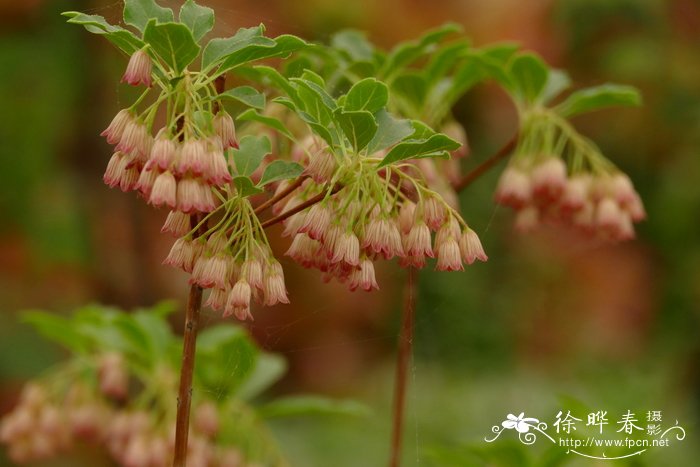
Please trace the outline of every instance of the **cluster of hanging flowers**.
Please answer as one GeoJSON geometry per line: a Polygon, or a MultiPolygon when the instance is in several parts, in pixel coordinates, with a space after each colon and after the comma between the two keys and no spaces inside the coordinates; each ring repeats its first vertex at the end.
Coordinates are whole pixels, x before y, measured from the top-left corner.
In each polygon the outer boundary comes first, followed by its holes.
{"type": "Polygon", "coordinates": [[[284,235],[292,237],[292,243],[286,254],[305,267],[320,269],[326,281],[334,278],[347,285],[350,290],[362,289],[367,291],[378,288],[375,274],[374,261],[399,258],[399,264],[405,267],[425,267],[427,258],[437,258],[436,269],[450,271],[463,270],[463,263],[471,264],[478,260],[485,261],[487,257],[476,233],[466,225],[459,214],[439,195],[418,180],[420,173],[413,164],[403,164],[401,168],[386,167],[378,170],[377,163],[380,158],[344,158],[332,152],[326,145],[317,141],[311,144],[305,163],[308,179],[293,197],[278,203],[277,210],[291,209],[320,194],[323,198],[311,207],[288,218],[285,222],[284,235]]]}
{"type": "Polygon", "coordinates": [[[609,240],[618,241],[632,239],[635,235],[633,223],[643,220],[646,214],[640,197],[634,188],[630,179],[601,154],[593,144],[576,134],[571,134],[571,129],[556,126],[558,120],[545,119],[545,125],[532,125],[537,131],[522,136],[515,154],[500,178],[495,195],[495,202],[513,208],[516,212],[515,227],[521,231],[530,231],[545,223],[570,226],[587,234],[609,240]]]}
{"type": "MultiPolygon", "coordinates": [[[[150,88],[131,107],[120,111],[102,134],[115,148],[103,178],[109,186],[137,192],[151,205],[171,209],[161,230],[177,238],[164,263],[189,273],[190,282],[210,291],[205,305],[241,320],[252,319],[251,306],[253,302],[268,306],[289,302],[282,267],[273,254],[260,221],[249,199],[232,183],[237,172],[233,149],[238,148],[233,118],[210,99],[212,80],[186,73],[175,85],[158,81],[147,49],[133,54],[122,81],[150,88]],[[141,113],[136,110],[151,90],[159,85],[162,90],[160,96],[141,113]],[[167,123],[153,135],[154,122],[158,109],[167,102],[167,123]]],[[[398,258],[400,266],[425,267],[427,259],[435,258],[437,270],[461,271],[464,264],[487,259],[478,237],[466,224],[456,210],[456,197],[450,187],[449,172],[454,172],[455,164],[439,168],[434,162],[413,161],[379,169],[378,163],[385,153],[363,156],[356,154],[337,155],[310,135],[291,150],[291,157],[304,165],[304,182],[272,206],[274,214],[293,209],[313,197],[322,195],[318,202],[287,218],[284,231],[293,241],[286,254],[304,266],[322,270],[325,280],[335,278],[348,285],[350,290],[371,290],[379,288],[375,275],[374,261],[398,258]]],[[[290,186],[291,180],[278,183],[278,193],[290,186]]],[[[456,128],[458,138],[465,141],[462,128],[456,128]]]]}
{"type": "MultiPolygon", "coordinates": [[[[22,463],[45,461],[72,450],[77,443],[86,442],[104,446],[117,463],[131,467],[167,467],[172,465],[175,433],[172,415],[124,406],[127,397],[129,376],[120,353],[111,353],[103,356],[97,364],[97,385],[78,383],[64,391],[52,384],[30,383],[23,388],[18,405],[0,422],[0,442],[7,444],[9,457],[13,462],[22,463]]],[[[216,441],[221,432],[219,409],[210,400],[196,401],[193,411],[193,424],[188,446],[187,465],[198,466],[216,465],[223,467],[239,467],[250,465],[237,447],[221,445],[216,441]]]]}

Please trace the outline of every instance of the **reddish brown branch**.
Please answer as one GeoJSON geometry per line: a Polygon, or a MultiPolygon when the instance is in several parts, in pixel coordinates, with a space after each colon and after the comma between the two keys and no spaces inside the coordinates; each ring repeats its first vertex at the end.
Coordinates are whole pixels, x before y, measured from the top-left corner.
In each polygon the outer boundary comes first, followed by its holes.
{"type": "MultiPolygon", "coordinates": [[[[183,338],[183,350],[178,393],[173,467],[186,467],[188,446],[189,424],[192,396],[192,387],[196,349],[196,342],[202,303],[203,289],[195,284],[190,286],[185,318],[185,324],[183,338]]],[[[202,224],[195,234],[195,238],[205,234],[207,229],[206,223],[202,223],[203,215],[197,214],[191,216],[190,220],[192,228],[202,224]]],[[[216,90],[220,95],[225,89],[225,74],[216,78],[215,85],[216,90]]],[[[217,114],[220,110],[219,103],[215,102],[213,110],[217,114]]],[[[185,124],[183,119],[177,122],[180,128],[185,124]]]]}
{"type": "Polygon", "coordinates": [[[453,187],[455,191],[460,192],[493,167],[500,161],[505,158],[515,149],[518,138],[516,134],[513,138],[496,153],[487,159],[474,169],[463,177],[459,182],[454,184],[453,187]]]}
{"type": "MultiPolygon", "coordinates": [[[[262,227],[266,228],[281,222],[295,214],[323,200],[327,195],[325,188],[322,192],[304,202],[285,212],[262,223],[262,227]]],[[[331,195],[336,193],[343,188],[341,184],[336,184],[331,191],[331,195]]]]}
{"type": "Polygon", "coordinates": [[[259,215],[270,207],[286,198],[288,196],[294,191],[301,186],[308,176],[303,175],[298,178],[290,185],[285,189],[257,207],[254,209],[255,214],[259,215]]]}
{"type": "Polygon", "coordinates": [[[400,465],[402,441],[403,437],[403,427],[408,370],[412,355],[414,321],[415,311],[417,270],[411,266],[408,270],[408,277],[405,290],[404,305],[402,311],[401,328],[399,337],[398,350],[394,390],[394,396],[393,419],[391,453],[389,467],[396,467],[400,465]]]}

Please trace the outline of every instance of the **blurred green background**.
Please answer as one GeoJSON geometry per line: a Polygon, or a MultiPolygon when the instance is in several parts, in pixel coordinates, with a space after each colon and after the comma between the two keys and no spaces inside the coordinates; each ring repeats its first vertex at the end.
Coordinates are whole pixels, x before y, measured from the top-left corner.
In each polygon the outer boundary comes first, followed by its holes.
{"type": "MultiPolygon", "coordinates": [[[[700,453],[700,367],[700,25],[700,4],[694,0],[492,0],[400,0],[347,2],[338,0],[202,0],[217,11],[217,35],[232,35],[238,28],[265,22],[271,35],[288,32],[312,40],[324,40],[344,26],[367,30],[370,39],[386,48],[446,21],[461,23],[476,45],[513,39],[543,55],[553,66],[567,69],[579,86],[619,81],[640,87],[645,98],[643,108],[604,111],[575,121],[577,127],[597,141],[605,154],[631,175],[647,207],[649,220],[638,226],[638,240],[620,245],[587,245],[559,230],[520,236],[512,231],[512,212],[493,205],[492,194],[500,167],[461,194],[464,217],[481,237],[491,259],[460,274],[421,271],[414,360],[410,377],[404,465],[604,465],[537,444],[526,448],[509,432],[492,445],[482,441],[507,414],[524,412],[551,424],[558,410],[607,410],[612,418],[627,411],[663,410],[665,426],[677,420],[689,432],[686,439],[618,464],[659,466],[692,465],[700,453]]],[[[39,0],[20,2],[0,0],[0,314],[0,416],[12,407],[22,383],[62,356],[59,350],[44,343],[16,318],[19,310],[37,307],[64,313],[81,304],[95,301],[129,308],[172,297],[184,302],[186,276],[159,265],[171,243],[158,232],[166,213],[153,211],[133,196],[109,190],[100,180],[110,152],[98,134],[131,95],[118,81],[126,61],[104,41],[62,21],[61,10],[82,10],[118,21],[120,2],[39,0]]],[[[264,348],[285,354],[291,369],[277,393],[314,392],[363,400],[377,412],[370,420],[325,419],[278,422],[273,428],[293,466],[383,466],[388,455],[393,363],[404,272],[392,264],[379,270],[381,292],[349,294],[336,285],[320,285],[318,274],[285,262],[292,306],[256,310],[251,330],[264,348]]],[[[516,127],[514,108],[497,88],[485,84],[466,96],[454,111],[468,131],[473,155],[463,163],[469,169],[510,138],[516,127]]],[[[206,324],[220,319],[206,310],[206,324]]],[[[59,465],[83,465],[76,459],[59,465]]],[[[277,241],[281,254],[287,241],[277,241]]],[[[0,447],[0,465],[7,465],[0,447]]]]}

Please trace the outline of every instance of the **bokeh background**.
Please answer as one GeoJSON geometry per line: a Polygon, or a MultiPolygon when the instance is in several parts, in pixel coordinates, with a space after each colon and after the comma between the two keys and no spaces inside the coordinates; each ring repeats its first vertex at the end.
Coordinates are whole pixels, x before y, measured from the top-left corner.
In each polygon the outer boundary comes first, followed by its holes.
{"type": "MultiPolygon", "coordinates": [[[[551,423],[558,410],[608,410],[612,417],[628,410],[663,410],[666,426],[677,420],[689,432],[686,439],[620,465],[689,465],[699,456],[700,386],[700,19],[700,4],[694,0],[387,0],[379,2],[367,0],[201,0],[217,10],[217,35],[231,35],[239,28],[265,22],[270,34],[292,33],[310,40],[327,40],[334,31],[348,27],[366,30],[370,39],[385,48],[447,21],[461,23],[476,45],[512,39],[543,55],[552,65],[568,70],[578,86],[620,81],[640,87],[644,97],[643,108],[604,111],[574,120],[578,128],[598,142],[604,153],[631,175],[646,205],[649,219],[638,227],[638,240],[618,245],[591,245],[560,231],[547,230],[524,236],[513,233],[511,211],[494,206],[491,196],[502,165],[461,194],[464,216],[479,233],[491,259],[460,274],[421,271],[414,360],[411,371],[404,465],[599,465],[590,460],[554,457],[536,447],[523,447],[512,436],[490,445],[482,441],[509,413],[525,413],[551,423]]],[[[98,134],[131,95],[117,82],[127,61],[104,41],[62,21],[61,10],[80,10],[118,20],[121,3],[96,0],[0,0],[0,391],[0,415],[10,409],[23,382],[62,357],[60,350],[42,341],[18,319],[18,311],[35,307],[62,313],[90,301],[130,308],[172,298],[185,302],[186,276],[159,265],[171,243],[158,232],[166,213],[152,210],[132,196],[109,190],[100,180],[110,152],[98,134]]],[[[293,466],[383,466],[388,453],[393,368],[404,272],[392,264],[379,271],[381,292],[351,294],[338,286],[321,284],[317,274],[285,262],[292,306],[255,310],[256,322],[249,326],[262,347],[286,355],[291,369],[276,393],[312,392],[364,401],[375,411],[370,419],[304,419],[277,423],[273,429],[293,466]]],[[[473,152],[464,169],[477,163],[510,138],[516,128],[515,111],[497,87],[481,85],[459,103],[454,114],[467,128],[473,152]]],[[[205,323],[220,319],[207,310],[205,323]]],[[[169,0],[160,3],[177,8],[181,2],[169,0]]],[[[54,465],[83,465],[78,459],[54,465]]],[[[9,465],[0,448],[0,465],[9,465]]]]}

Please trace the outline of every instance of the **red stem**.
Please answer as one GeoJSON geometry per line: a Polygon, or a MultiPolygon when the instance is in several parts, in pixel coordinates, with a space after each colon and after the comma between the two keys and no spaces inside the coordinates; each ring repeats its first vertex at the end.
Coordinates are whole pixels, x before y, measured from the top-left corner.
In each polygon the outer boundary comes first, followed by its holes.
{"type": "Polygon", "coordinates": [[[273,205],[289,196],[292,192],[299,188],[308,177],[308,176],[303,175],[298,178],[290,185],[284,190],[271,198],[254,209],[254,214],[260,214],[273,205]]]}
{"type": "Polygon", "coordinates": [[[403,433],[403,427],[408,370],[412,355],[413,338],[416,292],[416,283],[417,272],[415,268],[409,266],[402,313],[401,331],[399,337],[397,363],[396,368],[394,392],[393,422],[390,467],[398,467],[400,464],[403,433]]]}
{"type": "Polygon", "coordinates": [[[457,183],[453,185],[454,190],[458,192],[463,190],[495,165],[501,160],[508,156],[515,148],[519,137],[516,135],[510,140],[496,153],[487,159],[474,169],[468,173],[457,183]]]}
{"type": "MultiPolygon", "coordinates": [[[[323,200],[328,195],[325,187],[322,192],[304,202],[285,212],[262,223],[261,227],[266,228],[281,222],[295,214],[323,200]]],[[[343,186],[337,183],[333,188],[330,194],[332,195],[338,192],[343,186]]]]}

